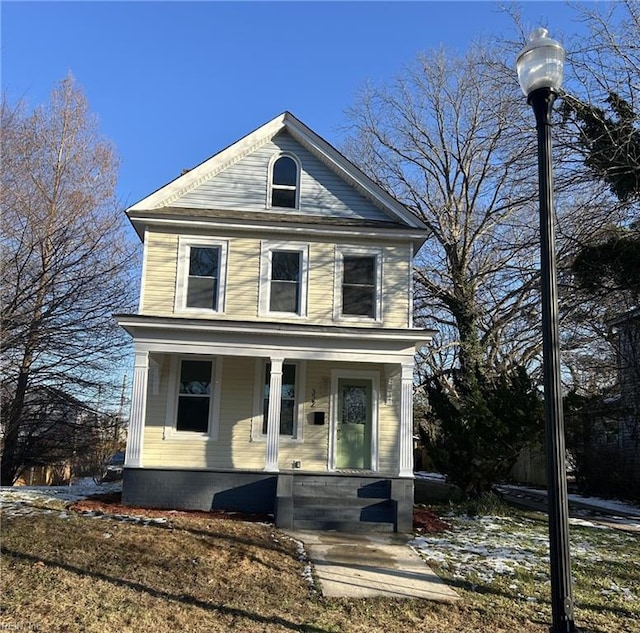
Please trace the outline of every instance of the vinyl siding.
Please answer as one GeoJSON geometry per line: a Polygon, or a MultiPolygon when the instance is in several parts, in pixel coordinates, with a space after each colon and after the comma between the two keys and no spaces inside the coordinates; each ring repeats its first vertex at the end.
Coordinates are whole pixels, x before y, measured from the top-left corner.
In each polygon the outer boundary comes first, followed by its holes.
{"type": "Polygon", "coordinates": [[[146,254],[146,263],[141,306],[141,313],[149,315],[169,315],[173,313],[175,295],[178,249],[178,234],[169,232],[154,232],[148,231],[145,244],[146,254]]]}
{"type": "Polygon", "coordinates": [[[380,386],[381,392],[379,406],[379,471],[385,473],[397,473],[399,457],[399,417],[401,386],[399,373],[393,376],[387,386],[382,368],[380,368],[380,386]]]}
{"type": "MultiPolygon", "coordinates": [[[[169,355],[151,355],[160,370],[156,389],[149,388],[143,448],[143,463],[145,467],[221,468],[249,469],[262,470],[265,462],[266,441],[252,439],[252,420],[258,430],[262,425],[261,411],[253,411],[257,404],[256,392],[261,393],[261,372],[256,372],[256,359],[243,357],[224,357],[223,364],[220,415],[217,440],[208,440],[203,438],[175,439],[165,434],[171,364],[169,355]],[[260,384],[256,385],[256,374],[260,375],[260,384]]],[[[363,369],[362,365],[345,363],[338,365],[326,362],[307,362],[303,397],[302,416],[297,422],[302,425],[302,440],[281,439],[279,450],[279,467],[283,470],[291,469],[294,461],[299,460],[303,471],[326,472],[328,460],[329,433],[331,428],[330,394],[331,370],[338,368],[342,371],[363,369]],[[312,424],[315,411],[325,411],[325,425],[312,424]]],[[[366,369],[380,373],[380,391],[378,436],[379,442],[379,472],[394,474],[397,470],[400,386],[396,375],[391,382],[392,389],[386,404],[383,366],[371,365],[366,369]]]]}
{"type": "Polygon", "coordinates": [[[229,357],[223,358],[221,398],[217,440],[198,437],[191,439],[185,434],[179,438],[172,438],[165,430],[165,424],[170,424],[166,412],[169,403],[170,375],[171,364],[169,355],[155,355],[162,362],[158,393],[148,392],[147,409],[143,448],[143,463],[145,467],[169,467],[262,469],[264,465],[265,448],[251,442],[251,423],[254,387],[253,373],[254,359],[229,357]]]}
{"type": "MultiPolygon", "coordinates": [[[[269,315],[259,316],[258,309],[261,245],[261,238],[256,235],[252,237],[232,232],[218,237],[229,241],[225,313],[198,314],[198,318],[225,319],[251,321],[255,320],[288,321],[290,317],[269,315]]],[[[157,316],[172,316],[174,312],[179,234],[175,231],[149,231],[146,244],[147,260],[141,309],[141,314],[157,316]]],[[[309,239],[309,262],[308,315],[305,322],[327,325],[336,324],[333,319],[334,291],[336,244],[355,246],[374,247],[378,245],[365,240],[338,241],[330,243],[309,239]]],[[[408,248],[404,242],[390,243],[379,244],[383,250],[383,327],[400,328],[408,326],[409,303],[409,265],[408,248]]],[[[364,319],[359,325],[380,326],[364,319]]],[[[189,235],[199,235],[190,231],[189,235]]]]}
{"type": "MultiPolygon", "coordinates": [[[[389,217],[327,167],[315,156],[286,133],[281,133],[261,147],[172,202],[172,206],[205,209],[210,208],[267,211],[268,167],[273,155],[284,151],[295,154],[301,163],[300,186],[300,212],[321,216],[390,221],[389,217]]],[[[286,212],[286,209],[279,208],[278,213],[286,212]]]]}
{"type": "Polygon", "coordinates": [[[290,440],[281,441],[279,449],[279,468],[284,469],[291,469],[293,461],[301,461],[301,470],[317,471],[321,472],[326,471],[328,462],[328,448],[330,424],[329,398],[330,364],[322,362],[306,362],[305,388],[303,408],[303,413],[298,423],[302,425],[302,441],[294,442],[290,440]],[[325,423],[321,425],[313,425],[314,412],[325,412],[325,423]]]}

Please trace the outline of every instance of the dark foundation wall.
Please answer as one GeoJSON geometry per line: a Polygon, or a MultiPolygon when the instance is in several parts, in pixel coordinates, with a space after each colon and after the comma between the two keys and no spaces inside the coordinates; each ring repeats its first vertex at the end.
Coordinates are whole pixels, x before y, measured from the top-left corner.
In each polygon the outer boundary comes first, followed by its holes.
{"type": "Polygon", "coordinates": [[[261,514],[275,514],[277,475],[254,473],[220,472],[171,469],[124,469],[122,503],[129,506],[209,511],[213,509],[220,509],[261,514]]]}
{"type": "Polygon", "coordinates": [[[289,472],[273,473],[168,469],[137,469],[127,468],[124,473],[122,500],[126,506],[208,511],[217,509],[264,515],[274,515],[276,526],[286,529],[336,530],[348,532],[373,531],[411,532],[414,491],[413,479],[381,476],[376,474],[312,473],[289,472]]]}

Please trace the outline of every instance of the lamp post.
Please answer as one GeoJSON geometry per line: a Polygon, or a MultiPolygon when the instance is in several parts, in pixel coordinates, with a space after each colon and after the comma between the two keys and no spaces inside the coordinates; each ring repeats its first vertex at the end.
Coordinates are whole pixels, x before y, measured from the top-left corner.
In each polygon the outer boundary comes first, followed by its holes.
{"type": "Polygon", "coordinates": [[[562,393],[560,373],[559,337],[554,228],[553,184],[551,158],[551,116],[555,99],[562,82],[565,53],[560,44],[549,37],[546,29],[538,28],[530,36],[528,42],[517,58],[517,71],[521,87],[534,111],[537,127],[540,210],[542,312],[546,450],[550,555],[552,623],[551,633],[572,633],[576,630],[574,625],[568,523],[568,509],[562,393]]]}

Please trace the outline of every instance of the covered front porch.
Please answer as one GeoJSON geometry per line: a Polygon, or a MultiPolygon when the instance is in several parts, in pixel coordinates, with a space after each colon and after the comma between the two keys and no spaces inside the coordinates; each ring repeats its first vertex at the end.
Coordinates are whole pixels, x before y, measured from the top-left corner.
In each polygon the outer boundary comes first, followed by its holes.
{"type": "Polygon", "coordinates": [[[132,316],[120,321],[135,339],[135,371],[123,494],[126,504],[209,510],[215,508],[274,514],[279,525],[292,527],[315,513],[337,524],[367,523],[397,526],[406,524],[405,516],[413,501],[412,427],[413,357],[417,340],[416,331],[302,326],[279,324],[192,321],[185,319],[132,316]],[[365,491],[376,481],[378,497],[368,497],[365,491]],[[196,420],[198,410],[207,410],[207,421],[201,424],[196,420]]]}

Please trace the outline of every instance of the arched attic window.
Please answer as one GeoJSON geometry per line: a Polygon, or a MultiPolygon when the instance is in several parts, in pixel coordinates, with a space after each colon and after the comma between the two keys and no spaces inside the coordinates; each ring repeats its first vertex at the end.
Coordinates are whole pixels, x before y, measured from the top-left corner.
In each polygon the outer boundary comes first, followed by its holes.
{"type": "Polygon", "coordinates": [[[271,163],[270,168],[270,183],[269,202],[271,207],[298,208],[299,204],[299,181],[300,167],[297,158],[291,155],[285,154],[277,156],[271,163]]]}

